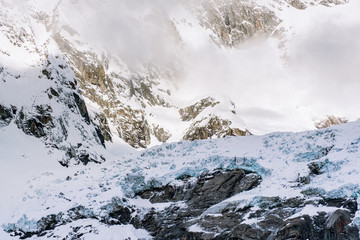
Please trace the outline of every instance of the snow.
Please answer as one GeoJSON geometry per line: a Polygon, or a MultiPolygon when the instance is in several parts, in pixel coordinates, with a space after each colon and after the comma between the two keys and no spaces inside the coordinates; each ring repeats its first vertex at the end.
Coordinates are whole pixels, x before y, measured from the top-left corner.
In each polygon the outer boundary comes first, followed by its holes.
{"type": "MultiPolygon", "coordinates": [[[[204,214],[219,214],[224,206],[230,202],[242,208],[249,204],[256,206],[259,196],[287,198],[303,196],[302,192],[307,189],[316,188],[325,196],[349,198],[360,191],[360,185],[353,180],[360,177],[359,167],[360,121],[317,131],[297,133],[275,133],[263,136],[229,137],[224,139],[171,143],[151,148],[142,152],[135,152],[128,155],[115,155],[106,162],[100,165],[92,164],[88,166],[75,166],[69,170],[49,165],[50,170],[44,165],[40,168],[32,163],[33,171],[25,161],[16,169],[27,169],[27,175],[20,178],[16,175],[9,174],[3,175],[1,191],[9,197],[14,192],[4,192],[7,188],[5,182],[13,182],[17,186],[23,186],[17,193],[21,190],[26,191],[25,196],[12,198],[20,200],[21,205],[15,201],[10,204],[6,201],[3,205],[9,214],[2,215],[2,223],[17,222],[25,213],[28,223],[32,219],[38,219],[46,214],[64,212],[72,207],[81,205],[99,214],[103,205],[110,202],[114,197],[121,198],[129,198],[129,204],[146,209],[154,208],[160,210],[168,207],[170,203],[152,204],[149,201],[133,197],[138,191],[167,184],[184,175],[196,177],[203,173],[221,168],[226,169],[244,168],[258,173],[263,179],[259,187],[252,190],[238,194],[208,209],[204,214]],[[306,185],[299,185],[296,181],[299,176],[305,176],[309,174],[308,163],[319,161],[329,162],[329,166],[324,168],[325,173],[311,177],[311,182],[306,185]],[[331,145],[331,149],[327,154],[316,155],[331,145]],[[37,176],[26,183],[25,181],[32,174],[37,176]],[[46,174],[38,174],[46,169],[46,174]]],[[[292,217],[299,216],[303,214],[314,215],[318,211],[332,212],[333,208],[308,206],[292,217]]],[[[106,234],[112,231],[105,226],[94,225],[106,234]]],[[[60,232],[67,227],[64,226],[55,229],[60,232]]],[[[19,155],[12,156],[8,153],[14,159],[22,159],[19,155]]],[[[32,152],[25,152],[28,156],[35,157],[32,152]]],[[[0,136],[8,137],[11,133],[4,133],[0,136]]],[[[3,171],[15,172],[11,168],[3,171]]],[[[42,162],[49,157],[42,156],[42,162]]],[[[135,234],[130,227],[129,233],[135,234]]],[[[192,230],[199,230],[194,226],[192,230]]],[[[9,142],[10,146],[15,146],[9,142]]]]}
{"type": "Polygon", "coordinates": [[[201,228],[202,227],[197,224],[191,226],[187,229],[191,232],[196,232],[194,233],[198,232],[202,232],[207,233],[207,231],[205,231],[205,230],[201,228]]]}
{"type": "Polygon", "coordinates": [[[82,238],[85,240],[98,240],[99,238],[103,239],[114,240],[142,239],[151,239],[151,236],[144,230],[139,229],[135,229],[132,225],[125,225],[107,226],[103,224],[99,224],[96,220],[78,220],[72,223],[59,227],[54,233],[55,236],[60,239],[66,237],[66,233],[71,232],[75,228],[80,226],[84,228],[77,232],[78,234],[83,233],[82,238]],[[89,227],[83,227],[87,225],[89,227]]]}
{"type": "Polygon", "coordinates": [[[331,213],[335,211],[338,208],[332,207],[323,206],[319,207],[316,207],[312,205],[306,205],[302,210],[295,214],[289,217],[289,219],[290,219],[303,216],[304,215],[312,216],[316,216],[319,212],[331,213]]]}
{"type": "MultiPolygon", "coordinates": [[[[35,139],[31,136],[27,136],[13,124],[10,124],[9,126],[0,130],[0,151],[1,155],[0,160],[0,187],[1,191],[0,206],[0,222],[2,223],[11,217],[15,208],[22,205],[23,192],[27,190],[29,186],[27,185],[29,180],[45,172],[60,171],[65,170],[57,162],[52,160],[52,156],[59,154],[57,151],[50,155],[40,140],[35,139]]],[[[9,235],[3,236],[3,231],[0,231],[0,239],[8,239],[9,235]]]]}

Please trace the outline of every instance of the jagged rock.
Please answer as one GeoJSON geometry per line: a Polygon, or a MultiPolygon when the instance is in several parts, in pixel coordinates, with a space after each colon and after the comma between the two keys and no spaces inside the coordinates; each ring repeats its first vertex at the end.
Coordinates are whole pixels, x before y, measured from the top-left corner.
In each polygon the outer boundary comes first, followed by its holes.
{"type": "Polygon", "coordinates": [[[298,9],[303,10],[307,8],[307,5],[303,2],[300,0],[287,0],[288,3],[292,6],[298,9]]]}
{"type": "Polygon", "coordinates": [[[318,2],[323,5],[326,6],[330,6],[334,4],[337,5],[347,3],[350,1],[348,0],[319,0],[315,1],[318,2]]]}
{"type": "Polygon", "coordinates": [[[325,223],[325,227],[330,230],[332,234],[340,234],[344,229],[351,221],[350,213],[346,210],[344,210],[338,209],[329,216],[325,223]]]}
{"type": "Polygon", "coordinates": [[[47,80],[51,80],[49,88],[44,91],[29,105],[22,106],[18,112],[14,107],[12,115],[14,116],[16,125],[26,134],[40,138],[48,148],[53,148],[64,152],[62,159],[56,159],[64,166],[69,166],[71,161],[75,164],[93,162],[100,162],[104,161],[103,157],[99,154],[95,152],[89,147],[104,144],[103,136],[98,131],[97,126],[89,116],[86,105],[80,94],[79,90],[76,87],[76,82],[74,79],[74,73],[65,67],[64,60],[57,56],[53,57],[49,57],[46,62],[46,68],[41,71],[44,74],[49,76],[38,76],[47,80]],[[73,138],[69,140],[69,134],[78,134],[82,142],[80,143],[73,138]],[[40,99],[47,96],[49,104],[39,104],[36,99],[40,99]],[[64,66],[60,68],[59,65],[64,66]]]}
{"type": "Polygon", "coordinates": [[[209,107],[213,107],[220,103],[220,102],[211,97],[209,97],[207,98],[201,99],[200,101],[190,106],[180,109],[179,112],[183,121],[189,121],[195,119],[204,109],[209,107]]]}
{"type": "Polygon", "coordinates": [[[150,136],[150,128],[148,123],[144,118],[144,113],[141,111],[136,111],[130,110],[129,112],[135,117],[133,118],[123,118],[121,122],[119,122],[119,126],[117,129],[119,136],[123,139],[134,148],[146,148],[148,144],[150,144],[151,137],[150,136]]]}
{"type": "Polygon", "coordinates": [[[196,206],[199,208],[205,208],[212,205],[217,203],[231,196],[241,192],[249,190],[255,187],[260,183],[261,179],[259,175],[252,173],[246,174],[244,170],[239,169],[239,170],[220,172],[222,171],[218,171],[212,174],[201,176],[196,184],[194,189],[190,193],[187,198],[190,206],[196,206]]]}
{"type": "Polygon", "coordinates": [[[74,92],[73,94],[75,101],[76,104],[79,110],[80,114],[85,120],[88,124],[90,123],[90,119],[85,102],[84,101],[78,94],[74,92]]]}
{"type": "Polygon", "coordinates": [[[52,113],[52,108],[48,105],[38,105],[34,107],[35,112],[31,112],[25,109],[24,108],[20,110],[19,115],[15,121],[18,127],[23,130],[23,132],[29,135],[32,135],[38,138],[44,137],[52,130],[50,129],[55,127],[51,113],[52,113]]]}
{"type": "Polygon", "coordinates": [[[201,7],[198,11],[198,16],[203,26],[213,31],[218,38],[219,44],[227,46],[237,46],[246,40],[251,38],[256,35],[264,35],[264,38],[271,35],[275,29],[281,22],[274,12],[266,7],[260,6],[254,1],[238,1],[232,0],[227,2],[219,1],[210,2],[204,1],[202,2],[201,7]]]}
{"type": "MultiPolygon", "coordinates": [[[[155,202],[178,201],[185,201],[186,206],[181,206],[174,204],[167,209],[159,213],[154,211],[148,212],[143,219],[132,223],[144,227],[154,235],[155,239],[249,239],[271,239],[275,240],[288,239],[311,239],[318,240],[359,239],[357,227],[348,225],[351,218],[350,212],[344,208],[340,208],[330,215],[323,212],[312,217],[305,215],[295,218],[289,218],[301,209],[307,205],[328,205],[325,201],[316,202],[306,201],[301,198],[280,199],[279,197],[259,197],[253,202],[246,206],[239,208],[237,204],[232,202],[226,203],[219,209],[217,214],[203,214],[203,209],[207,209],[208,205],[198,204],[191,204],[191,198],[184,197],[180,197],[182,192],[190,191],[192,197],[197,198],[201,192],[196,192],[186,187],[181,188],[168,185],[163,188],[155,190],[160,194],[155,194],[151,195],[149,191],[144,194],[155,202]],[[245,215],[247,219],[254,219],[257,224],[247,224],[243,223],[245,215]],[[194,225],[203,230],[200,232],[192,232],[190,227],[194,225]],[[256,207],[253,211],[254,203],[256,207]]],[[[209,200],[209,204],[216,204],[217,200],[209,200]]],[[[345,198],[338,202],[347,202],[345,198]]],[[[208,198],[213,197],[207,194],[208,198]]],[[[338,203],[337,207],[342,207],[338,203]]],[[[350,210],[350,206],[345,207],[350,210]]]]}
{"type": "MultiPolygon", "coordinates": [[[[240,169],[234,170],[219,170],[214,172],[201,175],[195,182],[190,181],[186,178],[182,180],[184,184],[180,186],[176,184],[169,184],[163,187],[147,190],[137,194],[148,199],[153,203],[166,202],[172,202],[185,201],[187,207],[179,207],[175,203],[167,209],[161,212],[155,212],[151,211],[146,214],[143,219],[131,223],[144,227],[149,231],[153,233],[156,239],[179,239],[185,236],[184,240],[189,237],[186,229],[192,225],[191,219],[197,217],[209,207],[222,201],[240,192],[249,190],[257,186],[261,182],[261,177],[254,173],[250,173],[240,169]]],[[[234,222],[234,219],[228,218],[228,222],[234,222]]],[[[215,224],[219,223],[216,220],[215,224]]]]}
{"type": "Polygon", "coordinates": [[[358,209],[358,207],[356,199],[352,199],[336,198],[331,198],[327,197],[323,199],[326,204],[327,205],[332,207],[343,208],[349,210],[353,215],[358,209]]]}
{"type": "Polygon", "coordinates": [[[150,199],[150,201],[154,203],[174,201],[180,201],[184,200],[188,202],[189,205],[194,205],[198,208],[202,209],[219,202],[233,195],[243,191],[246,191],[257,186],[261,182],[261,177],[254,173],[246,173],[243,169],[231,170],[233,171],[227,170],[223,171],[221,170],[211,173],[201,175],[195,183],[187,182],[187,179],[184,179],[184,184],[179,186],[170,184],[165,185],[164,187],[147,190],[139,194],[141,197],[150,199]]]}
{"type": "Polygon", "coordinates": [[[145,79],[141,78],[132,78],[128,83],[128,85],[130,89],[130,98],[132,97],[136,97],[140,99],[144,99],[151,106],[161,106],[170,107],[170,104],[165,102],[166,101],[159,96],[160,95],[155,95],[155,94],[152,89],[154,85],[157,85],[157,83],[153,81],[145,81],[145,79]]]}
{"type": "Polygon", "coordinates": [[[81,164],[87,165],[89,162],[100,163],[106,160],[105,159],[102,155],[96,155],[89,150],[88,148],[84,148],[84,146],[80,143],[76,146],[62,147],[61,150],[65,151],[65,156],[66,157],[61,160],[59,160],[59,163],[63,166],[68,167],[72,161],[73,164],[78,164],[83,163],[81,164]]]}
{"type": "Polygon", "coordinates": [[[184,135],[183,139],[193,141],[199,139],[208,139],[214,137],[221,138],[227,136],[241,136],[252,135],[248,130],[241,130],[237,128],[232,128],[231,126],[232,122],[228,120],[221,119],[215,115],[209,119],[205,118],[192,124],[184,135]]]}
{"type": "Polygon", "coordinates": [[[159,142],[165,143],[171,136],[172,135],[163,128],[158,125],[154,126],[153,127],[152,132],[159,142]]]}
{"type": "Polygon", "coordinates": [[[309,170],[310,168],[310,173],[316,175],[322,174],[324,171],[323,169],[326,164],[325,162],[312,162],[308,164],[309,170]]]}
{"type": "Polygon", "coordinates": [[[276,239],[280,240],[291,239],[299,239],[303,240],[310,239],[314,239],[314,225],[311,219],[307,214],[303,216],[291,219],[289,219],[284,222],[282,227],[280,227],[279,231],[278,231],[276,239]]]}
{"type": "Polygon", "coordinates": [[[103,206],[101,209],[105,211],[105,215],[102,217],[102,221],[104,222],[112,225],[117,224],[129,224],[130,221],[132,217],[131,214],[135,211],[129,207],[125,205],[124,200],[114,197],[116,198],[112,198],[111,202],[108,204],[103,206]]]}
{"type": "Polygon", "coordinates": [[[96,117],[97,120],[98,118],[99,125],[102,135],[104,139],[104,141],[108,141],[112,142],[112,137],[110,129],[108,123],[108,121],[105,115],[103,114],[97,114],[96,117]]]}
{"type": "Polygon", "coordinates": [[[230,236],[230,239],[245,239],[254,240],[263,239],[267,239],[269,232],[265,232],[265,233],[259,229],[254,228],[246,224],[241,224],[235,228],[232,232],[230,236]]]}
{"type": "Polygon", "coordinates": [[[339,4],[343,4],[348,2],[348,0],[314,0],[310,1],[298,0],[286,0],[290,5],[298,9],[302,10],[306,9],[309,5],[311,6],[319,4],[326,6],[330,6],[332,4],[338,5],[339,4]]]}
{"type": "MultiPolygon", "coordinates": [[[[109,76],[106,72],[106,62],[109,62],[104,56],[102,61],[99,60],[96,54],[89,52],[80,52],[68,41],[58,33],[54,37],[60,48],[74,65],[70,65],[76,74],[82,94],[100,106],[103,110],[103,115],[99,117],[101,134],[105,141],[111,141],[111,134],[110,130],[107,126],[107,120],[110,120],[117,128],[117,135],[134,148],[146,148],[150,143],[150,135],[152,130],[147,121],[143,109],[144,101],[150,105],[154,105],[169,106],[160,96],[154,94],[152,88],[156,83],[150,80],[139,77],[133,77],[131,80],[121,79],[122,84],[114,84],[112,78],[121,78],[115,74],[109,76]],[[129,99],[134,97],[142,102],[138,109],[129,107],[124,103],[118,100],[126,91],[130,93],[125,97],[129,99]],[[95,90],[94,86],[102,93],[100,94],[95,90]],[[105,101],[102,96],[109,96],[105,101]]],[[[163,128],[158,128],[153,130],[159,140],[167,140],[168,136],[161,129],[163,128]]],[[[80,101],[78,105],[82,115],[87,119],[87,113],[83,105],[80,101]]]]}
{"type": "Polygon", "coordinates": [[[346,118],[340,117],[336,117],[332,115],[330,115],[325,118],[327,119],[321,120],[315,123],[315,127],[318,129],[326,128],[331,126],[340,124],[345,123],[349,122],[348,121],[346,118]]]}
{"type": "Polygon", "coordinates": [[[328,240],[359,239],[358,230],[355,226],[348,226],[351,221],[350,212],[346,210],[342,209],[337,209],[329,216],[324,213],[320,213],[314,217],[310,217],[306,215],[286,220],[282,225],[278,231],[276,236],[276,240],[289,239],[301,239],[328,240]],[[357,230],[353,231],[355,227],[357,230]]]}
{"type": "Polygon", "coordinates": [[[5,126],[7,126],[11,121],[13,117],[11,113],[11,110],[10,109],[5,107],[0,104],[0,127],[5,126]]]}

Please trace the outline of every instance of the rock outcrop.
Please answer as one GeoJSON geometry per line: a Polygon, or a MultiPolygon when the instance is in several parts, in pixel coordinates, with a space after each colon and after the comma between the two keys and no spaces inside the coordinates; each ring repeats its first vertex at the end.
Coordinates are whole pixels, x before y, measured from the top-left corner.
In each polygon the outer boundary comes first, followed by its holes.
{"type": "Polygon", "coordinates": [[[318,121],[315,123],[315,127],[318,129],[326,128],[331,126],[340,124],[347,123],[348,121],[346,118],[342,117],[338,117],[331,115],[330,115],[325,118],[325,119],[318,121]]]}
{"type": "Polygon", "coordinates": [[[199,121],[194,122],[184,136],[183,139],[192,141],[200,139],[222,138],[228,136],[241,136],[252,135],[248,130],[241,130],[238,128],[232,128],[230,127],[232,123],[230,120],[223,120],[216,116],[213,116],[209,119],[205,118],[199,121]]]}
{"type": "Polygon", "coordinates": [[[201,99],[201,100],[190,106],[180,109],[179,111],[182,120],[190,123],[190,125],[184,134],[183,139],[192,141],[201,139],[222,138],[228,136],[242,136],[251,135],[251,133],[246,129],[241,130],[231,121],[238,120],[238,118],[236,114],[235,105],[232,101],[229,102],[225,100],[220,101],[210,97],[201,99]],[[222,109],[228,109],[226,113],[221,113],[222,109]]]}
{"type": "Polygon", "coordinates": [[[201,23],[204,27],[213,31],[217,38],[213,40],[220,45],[229,46],[229,47],[238,46],[246,41],[255,37],[259,37],[265,39],[273,34],[276,27],[280,24],[281,20],[276,15],[274,11],[268,7],[263,6],[255,1],[238,1],[233,0],[229,1],[201,1],[201,7],[198,7],[197,13],[201,23]]]}
{"type": "Polygon", "coordinates": [[[348,0],[306,0],[286,0],[290,5],[298,9],[303,10],[307,8],[308,6],[312,6],[320,4],[326,6],[330,7],[328,6],[343,4],[348,2],[348,0]]]}
{"type": "Polygon", "coordinates": [[[16,114],[16,108],[11,109],[11,108],[6,107],[0,104],[0,127],[4,127],[9,125],[9,124],[13,118],[13,115],[16,114]]]}

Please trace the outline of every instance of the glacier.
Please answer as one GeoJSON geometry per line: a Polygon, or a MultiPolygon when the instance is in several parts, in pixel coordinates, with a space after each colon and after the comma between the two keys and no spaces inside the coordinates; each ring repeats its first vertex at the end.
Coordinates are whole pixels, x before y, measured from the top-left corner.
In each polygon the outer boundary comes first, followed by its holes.
{"type": "MultiPolygon", "coordinates": [[[[277,198],[281,203],[293,199],[310,203],[298,206],[292,214],[283,221],[305,215],[313,217],[320,213],[329,214],[346,207],[339,207],[321,202],[330,199],[347,199],[357,205],[359,200],[360,187],[358,182],[359,174],[360,121],[356,121],[321,130],[296,133],[274,133],[262,136],[227,137],[223,139],[201,140],[191,142],[185,141],[165,144],[142,151],[120,156],[106,156],[109,160],[101,164],[90,163],[86,166],[75,166],[69,169],[55,168],[36,176],[25,183],[22,194],[17,195],[12,201],[2,205],[1,212],[10,213],[6,216],[2,215],[2,228],[7,232],[33,239],[44,239],[53,236],[69,237],[76,233],[70,230],[78,226],[82,233],[81,239],[105,238],[117,231],[122,232],[112,239],[138,238],[149,239],[155,237],[142,228],[136,229],[129,223],[136,217],[143,217],[150,211],[163,211],[176,205],[182,209],[187,202],[173,200],[162,202],[141,197],[143,192],[156,190],[170,185],[178,188],[195,183],[202,176],[209,176],[219,171],[233,171],[239,168],[262,177],[258,186],[231,196],[205,209],[198,218],[215,217],[224,214],[224,209],[231,207],[238,209],[250,208],[253,212],[267,204],[273,204],[270,199],[277,198]],[[44,228],[43,223],[48,221],[51,216],[53,223],[44,228]],[[120,212],[116,217],[113,212],[120,212]]],[[[206,232],[213,237],[220,233],[194,224],[185,231],[192,232],[206,232]]],[[[250,211],[242,220],[242,224],[256,225],[262,217],[253,217],[250,211]]],[[[350,225],[359,226],[360,213],[355,205],[350,225]]],[[[16,181],[15,175],[1,180],[7,182],[16,181]]],[[[6,183],[2,188],[2,196],[6,196],[6,183]]],[[[28,169],[27,164],[22,164],[22,169],[28,169]]],[[[2,233],[6,238],[13,239],[2,233]]]]}

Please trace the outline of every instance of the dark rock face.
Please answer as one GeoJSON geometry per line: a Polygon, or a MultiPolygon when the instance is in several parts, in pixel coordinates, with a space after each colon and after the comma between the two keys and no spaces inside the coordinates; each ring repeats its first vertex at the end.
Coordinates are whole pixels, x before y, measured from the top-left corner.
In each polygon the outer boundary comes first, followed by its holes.
{"type": "Polygon", "coordinates": [[[11,122],[12,118],[13,118],[11,109],[9,108],[4,107],[6,106],[2,106],[0,103],[0,127],[5,126],[6,126],[11,122]]]}
{"type": "Polygon", "coordinates": [[[295,218],[286,220],[279,229],[275,239],[281,240],[290,239],[303,239],[326,240],[359,239],[358,229],[353,226],[348,226],[351,221],[351,216],[349,211],[344,209],[338,209],[328,216],[324,213],[320,213],[316,216],[312,218],[307,215],[305,215],[295,218]]]}
{"type": "Polygon", "coordinates": [[[99,122],[99,126],[103,137],[104,139],[104,141],[108,141],[112,142],[112,137],[110,129],[108,123],[108,121],[105,115],[103,114],[99,114],[95,117],[97,118],[99,122]]]}
{"type": "Polygon", "coordinates": [[[105,210],[106,214],[102,217],[101,221],[111,225],[120,224],[129,224],[130,221],[132,217],[131,215],[134,211],[135,210],[130,207],[126,206],[126,203],[121,199],[117,198],[113,198],[110,203],[102,207],[102,210],[105,210]]]}
{"type": "Polygon", "coordinates": [[[180,201],[186,200],[190,205],[198,206],[196,207],[203,209],[222,201],[234,195],[243,191],[246,191],[255,187],[260,183],[261,177],[254,173],[246,173],[243,169],[231,170],[233,171],[225,170],[219,170],[212,173],[201,175],[195,183],[187,182],[187,178],[183,180],[185,184],[180,186],[169,184],[161,188],[153,189],[145,191],[139,194],[142,198],[151,199],[149,200],[153,203],[180,201]]]}
{"type": "Polygon", "coordinates": [[[313,230],[313,226],[311,218],[309,216],[305,215],[305,216],[298,217],[293,219],[290,219],[284,222],[282,226],[280,228],[277,235],[277,239],[281,240],[290,239],[304,239],[302,240],[308,239],[314,236],[313,230]]]}
{"type": "Polygon", "coordinates": [[[327,206],[335,207],[340,208],[344,208],[349,210],[351,214],[355,214],[355,213],[358,209],[357,202],[355,199],[351,199],[335,198],[325,198],[324,201],[325,201],[327,206]]]}
{"type": "Polygon", "coordinates": [[[73,94],[75,101],[76,104],[79,110],[80,114],[85,120],[88,124],[90,123],[90,119],[85,102],[84,101],[78,94],[74,93],[73,94]]]}
{"type": "Polygon", "coordinates": [[[235,202],[221,203],[219,211],[215,214],[206,212],[213,206],[238,193],[252,189],[260,184],[261,178],[256,174],[239,169],[228,171],[220,170],[199,176],[194,182],[191,178],[184,177],[181,181],[185,184],[169,184],[162,187],[151,189],[138,194],[143,198],[149,199],[152,203],[173,202],[168,208],[160,212],[151,210],[143,217],[136,216],[130,223],[137,227],[146,229],[157,239],[204,239],[277,240],[294,239],[332,240],[359,239],[357,227],[349,225],[357,208],[356,200],[339,198],[333,199],[325,198],[309,201],[300,197],[285,199],[277,197],[259,197],[251,203],[241,207],[235,202]],[[315,216],[302,215],[294,218],[290,218],[307,205],[336,207],[340,208],[332,213],[320,212],[315,216]],[[247,224],[244,219],[255,220],[256,224],[247,224]],[[196,226],[200,231],[191,231],[192,226],[196,226]]]}
{"type": "MultiPolygon", "coordinates": [[[[255,188],[261,182],[261,177],[254,173],[247,172],[241,169],[235,170],[221,170],[201,175],[194,183],[187,178],[180,180],[184,182],[181,186],[170,184],[163,187],[149,190],[139,193],[140,196],[147,199],[154,203],[167,202],[175,202],[167,209],[160,212],[151,211],[146,214],[143,219],[133,219],[132,224],[139,227],[144,227],[155,236],[156,239],[204,239],[203,237],[198,238],[192,233],[187,233],[187,228],[194,224],[194,219],[203,213],[208,208],[238,193],[255,188]],[[186,207],[177,205],[177,202],[182,201],[186,202],[186,207]]],[[[226,219],[227,224],[233,223],[234,221],[231,216],[226,219]]],[[[217,220],[212,222],[216,225],[220,224],[217,220]]]]}
{"type": "Polygon", "coordinates": [[[234,171],[224,172],[217,171],[213,174],[209,175],[201,176],[190,196],[188,196],[189,206],[200,206],[201,208],[205,208],[215,204],[224,200],[240,192],[249,190],[257,186],[261,182],[261,177],[254,173],[250,173],[246,174],[244,170],[239,169],[234,171]]]}
{"type": "Polygon", "coordinates": [[[80,143],[76,146],[69,146],[65,148],[61,149],[65,151],[65,156],[67,157],[58,162],[63,166],[68,167],[71,161],[76,161],[78,165],[80,163],[87,165],[89,162],[100,163],[106,160],[103,156],[97,156],[88,152],[87,149],[84,149],[82,144],[80,143]]]}
{"type": "Polygon", "coordinates": [[[38,105],[34,107],[34,112],[28,112],[23,109],[21,110],[20,111],[18,118],[16,119],[16,123],[19,128],[23,130],[24,133],[34,136],[38,138],[46,136],[46,135],[52,130],[50,129],[55,127],[51,113],[52,113],[52,109],[51,106],[47,105],[38,105]]]}

